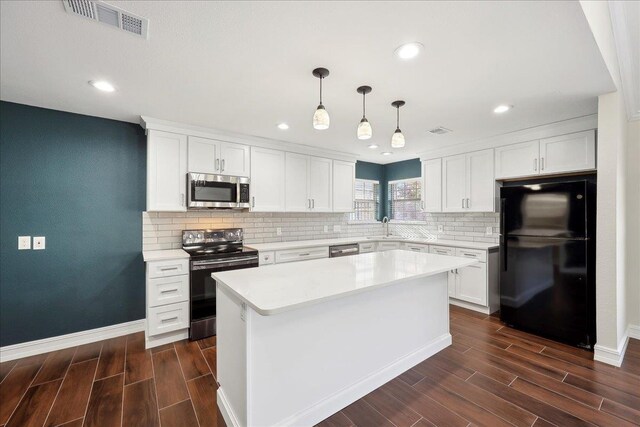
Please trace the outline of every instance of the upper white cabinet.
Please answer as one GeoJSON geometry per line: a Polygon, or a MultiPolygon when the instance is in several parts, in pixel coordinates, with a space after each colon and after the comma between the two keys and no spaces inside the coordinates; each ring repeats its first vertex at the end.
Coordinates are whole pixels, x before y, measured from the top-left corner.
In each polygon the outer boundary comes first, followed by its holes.
{"type": "Polygon", "coordinates": [[[332,212],[332,160],[328,159],[287,152],[285,156],[286,161],[285,178],[286,183],[285,200],[286,210],[290,212],[306,212],[310,211],[323,212],[332,212]]]}
{"type": "Polygon", "coordinates": [[[499,147],[495,149],[496,179],[505,179],[529,176],[552,174],[591,170],[596,168],[596,141],[594,129],[570,134],[499,147]]]}
{"type": "Polygon", "coordinates": [[[189,172],[216,174],[239,176],[250,176],[250,147],[246,145],[226,142],[192,136],[188,136],[188,168],[189,172]]]}
{"type": "Polygon", "coordinates": [[[537,140],[504,146],[495,148],[496,179],[511,178],[534,175],[538,174],[539,164],[539,141],[537,140]]]}
{"type": "Polygon", "coordinates": [[[587,131],[550,138],[540,139],[540,174],[546,174],[577,171],[592,169],[596,168],[596,154],[595,131],[587,131]]]}
{"type": "Polygon", "coordinates": [[[335,160],[333,162],[333,212],[351,212],[354,210],[355,172],[355,163],[343,161],[335,160]]]}
{"type": "Polygon", "coordinates": [[[494,212],[494,193],[495,189],[494,174],[493,149],[489,149],[460,155],[446,157],[442,159],[442,210],[446,212],[494,212]]]}
{"type": "Polygon", "coordinates": [[[186,211],[187,144],[187,136],[154,130],[149,130],[147,148],[147,211],[186,211]]]}
{"type": "Polygon", "coordinates": [[[426,212],[442,212],[442,159],[433,159],[422,162],[423,192],[423,210],[426,212]]]}
{"type": "Polygon", "coordinates": [[[250,187],[251,197],[251,211],[274,212],[285,212],[285,152],[259,147],[251,147],[251,183],[250,187]]]}

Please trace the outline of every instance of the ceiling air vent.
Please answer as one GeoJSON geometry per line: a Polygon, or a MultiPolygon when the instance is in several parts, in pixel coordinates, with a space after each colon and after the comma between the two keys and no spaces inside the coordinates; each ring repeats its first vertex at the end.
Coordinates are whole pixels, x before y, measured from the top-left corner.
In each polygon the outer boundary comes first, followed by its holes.
{"type": "Polygon", "coordinates": [[[63,0],[64,6],[67,12],[103,23],[127,32],[138,35],[146,39],[148,36],[148,29],[149,19],[137,16],[117,7],[99,0],[63,0]]]}
{"type": "Polygon", "coordinates": [[[429,133],[435,135],[442,135],[451,132],[451,130],[441,126],[427,131],[429,133]]]}

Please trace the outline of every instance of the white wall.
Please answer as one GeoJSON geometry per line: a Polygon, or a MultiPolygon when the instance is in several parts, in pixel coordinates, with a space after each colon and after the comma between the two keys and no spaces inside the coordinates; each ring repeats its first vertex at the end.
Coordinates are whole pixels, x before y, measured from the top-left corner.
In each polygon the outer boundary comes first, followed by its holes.
{"type": "Polygon", "coordinates": [[[634,337],[640,339],[640,119],[628,123],[627,138],[627,215],[627,274],[626,278],[627,288],[627,316],[629,324],[633,326],[635,331],[634,337]]]}

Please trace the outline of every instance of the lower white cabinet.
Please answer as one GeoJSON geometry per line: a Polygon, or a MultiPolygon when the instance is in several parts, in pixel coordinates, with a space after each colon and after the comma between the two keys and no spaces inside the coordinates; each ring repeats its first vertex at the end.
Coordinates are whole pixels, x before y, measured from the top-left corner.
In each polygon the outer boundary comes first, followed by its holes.
{"type": "Polygon", "coordinates": [[[368,242],[364,243],[359,243],[359,253],[366,253],[375,252],[376,248],[376,243],[374,242],[368,242]]]}
{"type": "Polygon", "coordinates": [[[274,251],[268,251],[264,252],[259,252],[259,264],[260,266],[274,264],[275,262],[275,255],[274,251]]]}
{"type": "Polygon", "coordinates": [[[465,301],[483,306],[487,306],[487,272],[486,263],[479,263],[460,269],[456,269],[455,275],[455,289],[453,297],[465,301]]]}
{"type": "Polygon", "coordinates": [[[147,349],[172,342],[187,338],[190,319],[189,308],[189,260],[184,258],[153,261],[147,261],[146,266],[146,320],[145,343],[147,349]]]}
{"type": "Polygon", "coordinates": [[[419,252],[423,252],[428,253],[429,251],[429,245],[426,244],[412,243],[407,242],[402,244],[402,249],[404,249],[410,251],[419,252]]]}
{"type": "Polygon", "coordinates": [[[382,251],[398,249],[400,248],[400,243],[398,242],[386,242],[382,241],[384,242],[378,242],[377,245],[377,251],[382,251]]]}
{"type": "Polygon", "coordinates": [[[322,258],[329,258],[329,249],[328,245],[323,247],[315,247],[298,249],[275,251],[275,262],[279,263],[301,261],[306,260],[322,258]]]}

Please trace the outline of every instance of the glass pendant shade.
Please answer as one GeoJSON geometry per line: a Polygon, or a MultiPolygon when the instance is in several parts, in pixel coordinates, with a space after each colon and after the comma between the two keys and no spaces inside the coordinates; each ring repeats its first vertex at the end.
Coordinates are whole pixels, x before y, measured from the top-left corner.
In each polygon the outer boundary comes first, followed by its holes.
{"type": "Polygon", "coordinates": [[[391,143],[391,147],[396,148],[401,148],[405,146],[405,140],[404,136],[399,128],[397,128],[392,137],[391,143]]]}
{"type": "Polygon", "coordinates": [[[366,140],[371,138],[372,136],[372,128],[370,124],[367,119],[363,117],[358,126],[357,131],[357,138],[361,140],[366,140]]]}
{"type": "Polygon", "coordinates": [[[319,130],[325,130],[329,128],[330,124],[330,118],[328,113],[321,103],[316,110],[313,117],[313,125],[314,129],[319,130]]]}

